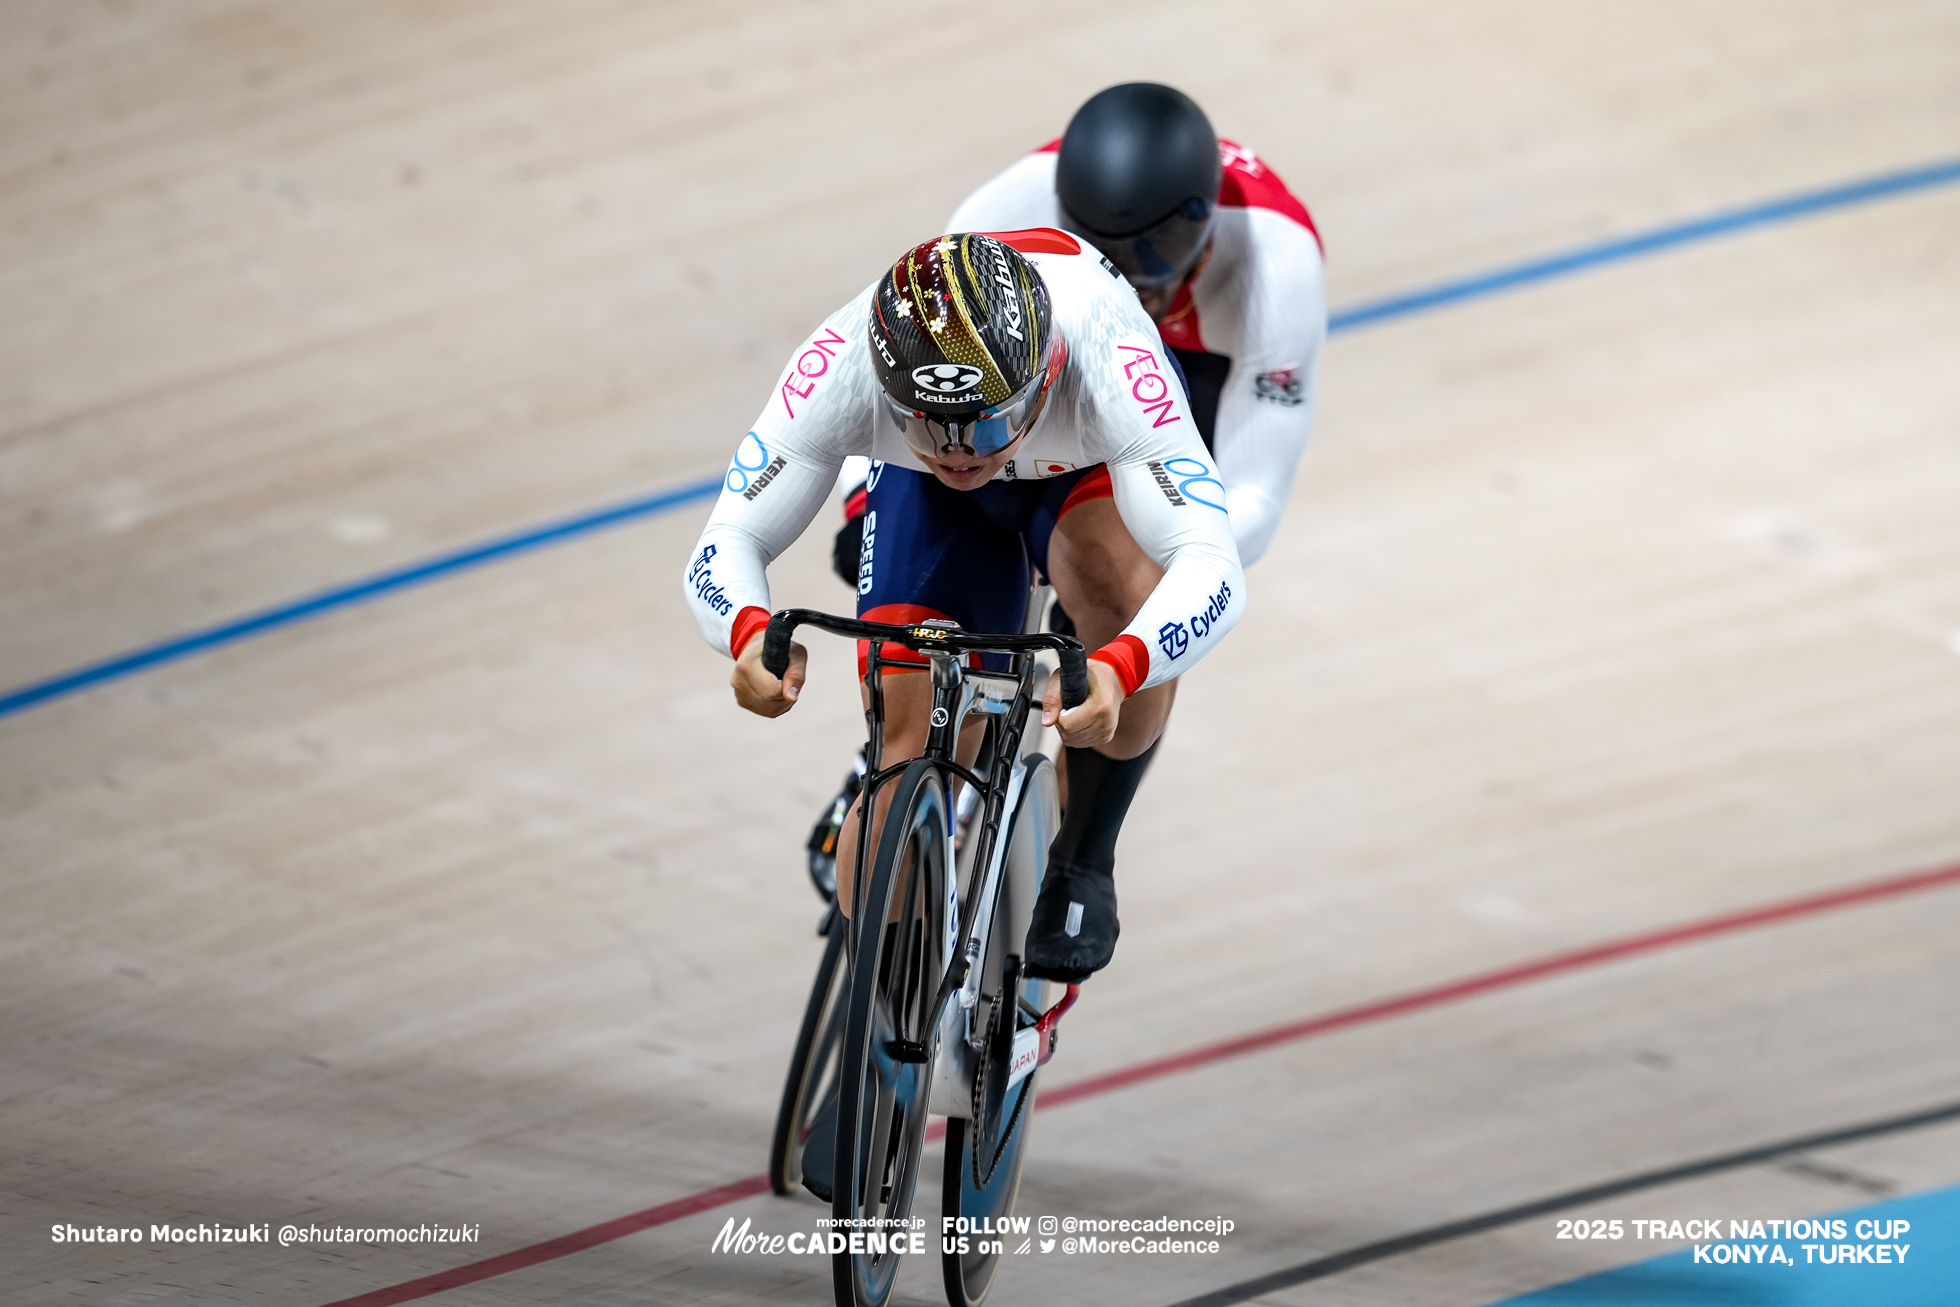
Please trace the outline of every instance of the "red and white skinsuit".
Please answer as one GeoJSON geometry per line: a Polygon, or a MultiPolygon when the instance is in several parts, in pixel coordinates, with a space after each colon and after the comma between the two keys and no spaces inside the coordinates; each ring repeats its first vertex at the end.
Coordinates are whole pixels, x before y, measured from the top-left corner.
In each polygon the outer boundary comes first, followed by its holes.
{"type": "MultiPolygon", "coordinates": [[[[1218,395],[1211,449],[1227,491],[1227,509],[1242,562],[1248,566],[1264,554],[1279,524],[1312,423],[1319,361],[1326,330],[1322,250],[1311,216],[1280,180],[1251,150],[1221,139],[1223,177],[1211,246],[1195,274],[1180,290],[1159,326],[1164,341],[1180,353],[1201,419],[1208,380],[1230,366],[1218,395]]],[[[951,233],[1063,226],[1055,185],[1058,140],[1022,158],[967,197],[945,226],[951,233]]]]}

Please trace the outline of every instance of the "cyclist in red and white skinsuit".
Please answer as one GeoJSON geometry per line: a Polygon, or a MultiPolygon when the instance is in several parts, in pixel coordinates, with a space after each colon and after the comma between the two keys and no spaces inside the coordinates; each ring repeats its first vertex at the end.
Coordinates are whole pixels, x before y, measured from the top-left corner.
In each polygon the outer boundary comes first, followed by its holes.
{"type": "MultiPolygon", "coordinates": [[[[1206,245],[1188,269],[1123,267],[1184,372],[1196,422],[1226,486],[1229,515],[1243,564],[1249,567],[1267,551],[1288,501],[1300,456],[1311,432],[1320,355],[1326,332],[1322,250],[1313,219],[1276,174],[1249,149],[1222,138],[1216,143],[1222,169],[1206,245]]],[[[949,232],[1061,227],[1087,238],[1123,266],[1120,248],[1130,227],[1118,216],[1127,203],[1144,222],[1158,217],[1145,198],[1153,181],[1172,202],[1197,182],[1176,177],[1175,139],[1182,131],[1201,138],[1210,129],[1198,107],[1173,89],[1144,83],[1108,88],[1082,106],[1065,136],[1025,156],[971,194],[946,223],[949,232]],[[1079,212],[1069,212],[1058,195],[1058,160],[1071,166],[1062,178],[1079,212]]],[[[838,546],[840,561],[855,561],[855,529],[838,546]]],[[[846,469],[846,485],[862,484],[862,470],[846,469]]],[[[853,497],[845,513],[855,519],[858,504],[853,497]]]]}

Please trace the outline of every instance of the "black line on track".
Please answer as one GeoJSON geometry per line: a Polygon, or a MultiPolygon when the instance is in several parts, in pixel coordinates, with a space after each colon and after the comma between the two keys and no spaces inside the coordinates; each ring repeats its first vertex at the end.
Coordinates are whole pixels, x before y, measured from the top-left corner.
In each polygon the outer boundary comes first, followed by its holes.
{"type": "Polygon", "coordinates": [[[1630,1176],[1375,1242],[1179,1301],[1170,1307],[1230,1307],[1260,1296],[1433,1245],[1624,1194],[1767,1161],[1783,1155],[1911,1130],[1960,1118],[1960,1101],[1896,1117],[1811,1135],[1630,1176]]]}

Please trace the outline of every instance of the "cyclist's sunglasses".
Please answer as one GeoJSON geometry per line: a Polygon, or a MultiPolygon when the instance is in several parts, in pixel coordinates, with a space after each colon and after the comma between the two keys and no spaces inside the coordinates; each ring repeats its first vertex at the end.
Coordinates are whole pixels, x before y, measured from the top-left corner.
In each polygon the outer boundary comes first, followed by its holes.
{"type": "Polygon", "coordinates": [[[1065,225],[1095,246],[1135,288],[1147,290],[1168,289],[1181,280],[1197,261],[1210,237],[1215,205],[1193,196],[1165,219],[1149,230],[1125,237],[1109,237],[1091,230],[1064,211],[1065,225]]]}
{"type": "Polygon", "coordinates": [[[1059,360],[1066,357],[1058,342],[1050,350],[1050,363],[1004,402],[966,421],[945,420],[910,408],[885,395],[886,409],[910,448],[924,457],[947,457],[960,453],[983,458],[1001,451],[1025,434],[1039,415],[1042,398],[1058,369],[1059,360]]]}

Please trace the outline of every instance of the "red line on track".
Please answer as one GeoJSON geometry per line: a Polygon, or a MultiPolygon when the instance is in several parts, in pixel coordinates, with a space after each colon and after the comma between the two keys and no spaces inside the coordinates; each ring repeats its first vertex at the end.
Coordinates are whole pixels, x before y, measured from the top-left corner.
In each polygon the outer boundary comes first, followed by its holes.
{"type": "Polygon", "coordinates": [[[556,1259],[642,1231],[769,1191],[768,1176],[759,1174],[723,1186],[624,1216],[488,1259],[335,1302],[327,1307],[386,1307],[452,1289],[556,1259]]]}
{"type": "MultiPolygon", "coordinates": [[[[1892,877],[1623,938],[1222,1041],[1043,1092],[1036,1101],[1038,1111],[1288,1043],[1623,958],[1800,917],[1960,883],[1960,866],[1892,877]]],[[[468,1265],[330,1303],[325,1307],[388,1307],[533,1266],[769,1191],[768,1178],[759,1174],[468,1265]]],[[[944,1122],[933,1122],[928,1138],[944,1136],[944,1122]]]]}

